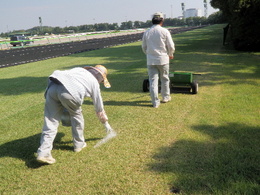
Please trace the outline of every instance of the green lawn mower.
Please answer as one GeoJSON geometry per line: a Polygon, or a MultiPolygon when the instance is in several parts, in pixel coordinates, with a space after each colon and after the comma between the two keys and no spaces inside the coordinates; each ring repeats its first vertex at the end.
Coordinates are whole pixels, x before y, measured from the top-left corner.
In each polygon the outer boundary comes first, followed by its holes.
{"type": "MultiPolygon", "coordinates": [[[[194,75],[202,75],[200,74],[196,74],[188,72],[170,72],[169,74],[170,82],[170,86],[171,92],[182,92],[186,93],[197,94],[198,92],[198,82],[192,78],[194,78],[194,75]]],[[[144,79],[143,84],[143,90],[144,92],[148,92],[149,90],[149,79],[144,79]]],[[[159,84],[159,91],[160,89],[160,82],[159,84]]]]}

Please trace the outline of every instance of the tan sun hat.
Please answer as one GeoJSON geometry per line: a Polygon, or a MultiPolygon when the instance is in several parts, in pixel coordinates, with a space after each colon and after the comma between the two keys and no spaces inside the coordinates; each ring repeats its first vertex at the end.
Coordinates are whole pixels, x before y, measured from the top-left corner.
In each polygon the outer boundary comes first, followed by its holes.
{"type": "Polygon", "coordinates": [[[152,17],[153,18],[159,18],[157,19],[161,18],[164,19],[164,17],[163,13],[159,12],[157,12],[153,14],[152,17]]]}
{"type": "Polygon", "coordinates": [[[104,85],[106,88],[110,88],[111,86],[107,78],[107,74],[108,72],[106,68],[102,65],[97,65],[94,67],[92,66],[88,66],[82,67],[92,73],[96,78],[98,81],[104,83],[104,85]]]}

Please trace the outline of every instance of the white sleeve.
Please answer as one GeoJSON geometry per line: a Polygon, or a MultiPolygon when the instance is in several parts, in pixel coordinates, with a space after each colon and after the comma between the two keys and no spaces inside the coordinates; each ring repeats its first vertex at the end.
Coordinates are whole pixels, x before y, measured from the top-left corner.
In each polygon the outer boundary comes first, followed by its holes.
{"type": "Polygon", "coordinates": [[[167,38],[166,43],[167,51],[169,56],[173,56],[173,54],[175,51],[175,45],[172,39],[172,37],[169,31],[167,33],[167,38]]]}
{"type": "Polygon", "coordinates": [[[103,101],[102,98],[99,85],[97,87],[96,84],[93,88],[91,97],[93,102],[94,108],[95,106],[95,111],[98,112],[102,112],[104,109],[103,101]]]}
{"type": "Polygon", "coordinates": [[[142,49],[145,54],[146,54],[147,48],[147,46],[145,36],[145,32],[142,39],[142,49]]]}

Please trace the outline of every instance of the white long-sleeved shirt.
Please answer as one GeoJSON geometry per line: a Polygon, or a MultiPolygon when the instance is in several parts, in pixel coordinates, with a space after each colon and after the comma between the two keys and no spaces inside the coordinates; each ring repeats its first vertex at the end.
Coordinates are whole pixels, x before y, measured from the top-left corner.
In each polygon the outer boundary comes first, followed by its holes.
{"type": "Polygon", "coordinates": [[[85,97],[91,97],[95,108],[96,113],[97,112],[102,112],[104,107],[102,97],[101,98],[100,86],[97,80],[90,72],[83,68],[79,67],[78,68],[74,68],[69,70],[62,70],[64,71],[57,70],[52,73],[49,77],[55,78],[56,79],[62,83],[62,84],[75,99],[78,103],[80,105],[82,105],[85,97]]]}
{"type": "Polygon", "coordinates": [[[173,54],[175,51],[175,45],[172,39],[170,32],[166,29],[159,25],[154,25],[144,33],[142,40],[142,49],[145,54],[146,54],[147,58],[147,65],[162,65],[169,64],[169,56],[173,56],[173,54]]]}

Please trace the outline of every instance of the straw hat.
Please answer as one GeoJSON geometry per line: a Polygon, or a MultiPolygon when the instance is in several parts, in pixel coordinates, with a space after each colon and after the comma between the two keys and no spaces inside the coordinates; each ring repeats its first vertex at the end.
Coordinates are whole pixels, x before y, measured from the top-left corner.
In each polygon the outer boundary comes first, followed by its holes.
{"type": "Polygon", "coordinates": [[[88,66],[82,67],[92,73],[98,81],[100,83],[102,82],[106,88],[110,88],[111,86],[107,78],[107,73],[108,73],[106,68],[102,65],[96,65],[95,67],[91,66],[88,66]]]}

